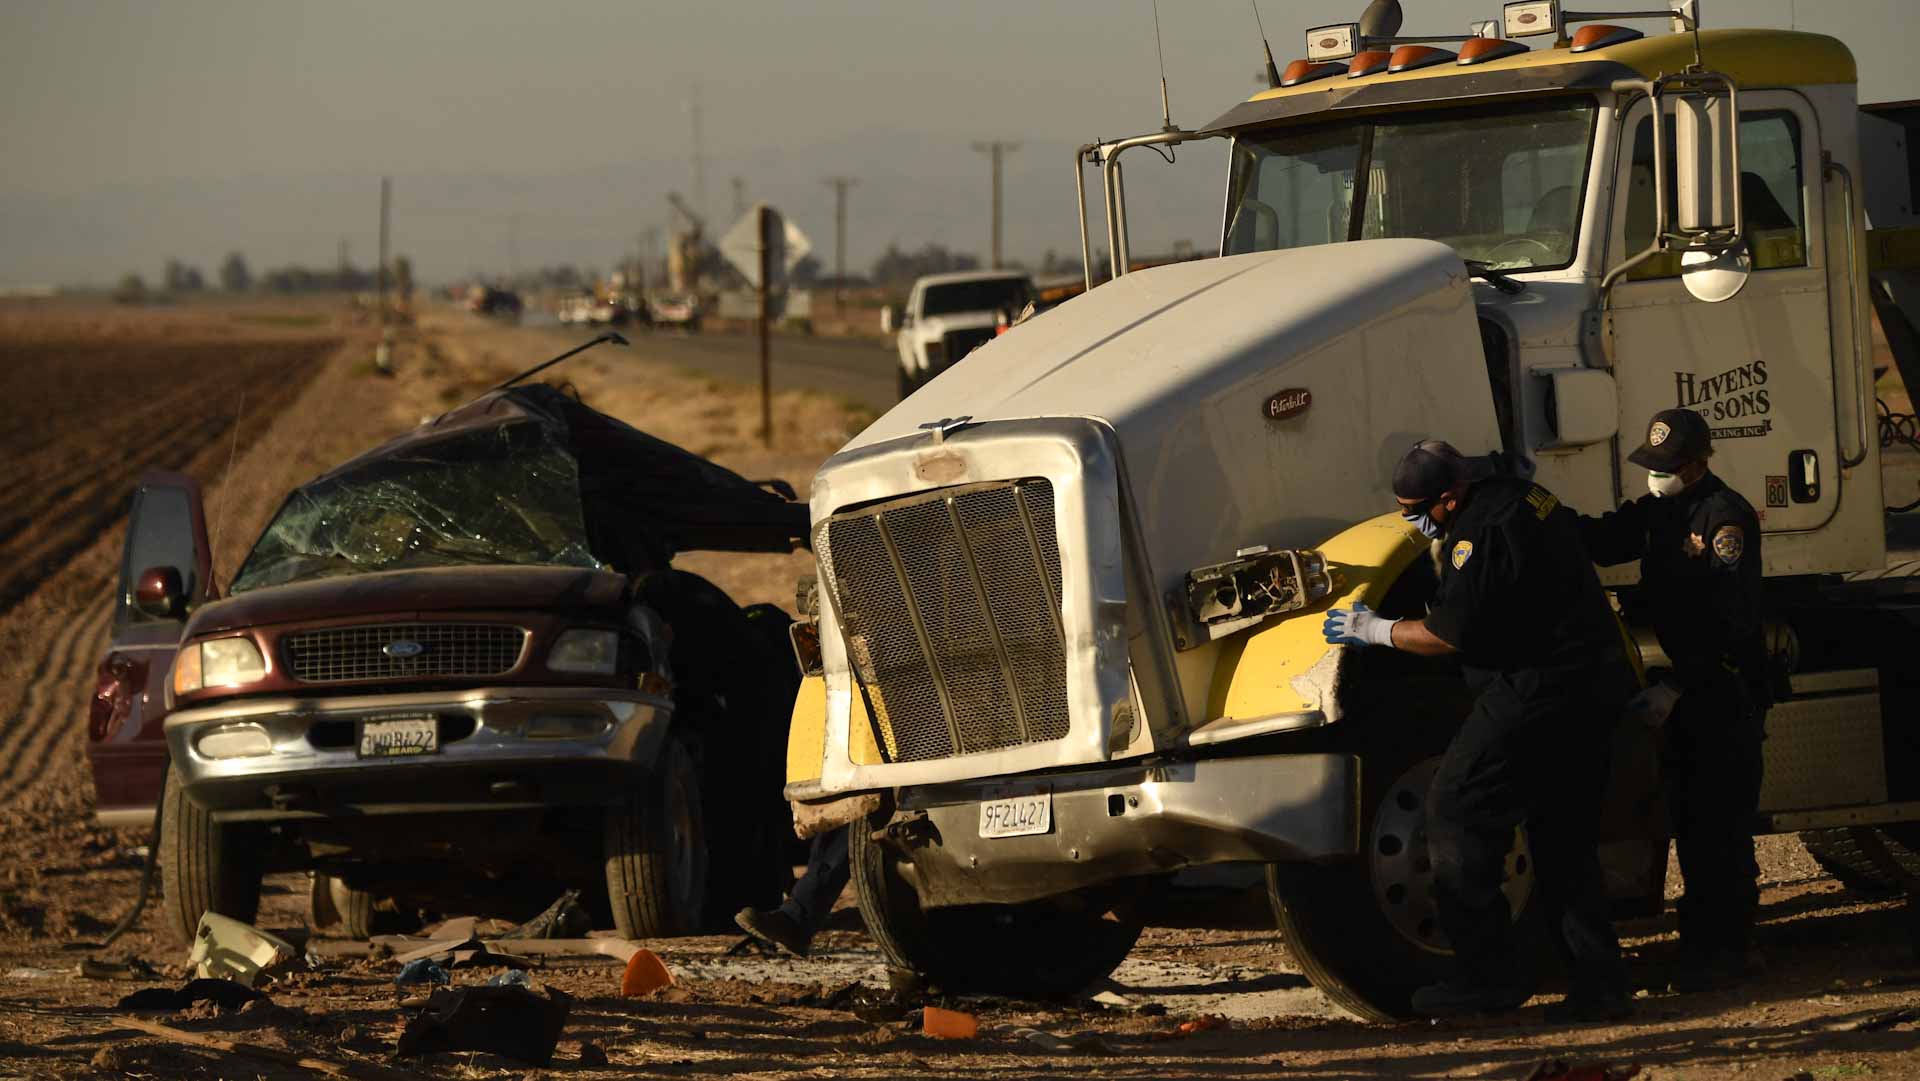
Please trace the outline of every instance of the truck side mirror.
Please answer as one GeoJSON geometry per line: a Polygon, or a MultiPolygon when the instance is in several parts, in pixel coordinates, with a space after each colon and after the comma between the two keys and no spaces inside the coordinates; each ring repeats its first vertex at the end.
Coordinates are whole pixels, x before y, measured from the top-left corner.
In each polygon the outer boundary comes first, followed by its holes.
{"type": "Polygon", "coordinates": [[[1681,233],[1692,234],[1739,231],[1740,189],[1737,118],[1733,115],[1732,97],[1706,94],[1675,94],[1677,227],[1681,233]]]}
{"type": "Polygon", "coordinates": [[[1549,441],[1539,444],[1536,449],[1563,449],[1587,446],[1610,439],[1617,434],[1619,407],[1617,389],[1613,376],[1607,371],[1591,368],[1569,368],[1565,369],[1536,369],[1534,374],[1547,380],[1545,413],[1552,436],[1549,441]]]}
{"type": "Polygon", "coordinates": [[[902,327],[902,315],[900,306],[889,304],[882,308],[880,314],[880,329],[882,334],[893,334],[902,327]]]}

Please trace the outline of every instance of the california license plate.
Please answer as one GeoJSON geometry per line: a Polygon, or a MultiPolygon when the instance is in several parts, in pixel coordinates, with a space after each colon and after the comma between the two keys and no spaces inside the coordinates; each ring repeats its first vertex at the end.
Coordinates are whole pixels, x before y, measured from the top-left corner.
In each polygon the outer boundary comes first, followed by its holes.
{"type": "Polygon", "coordinates": [[[979,835],[984,838],[995,838],[1045,834],[1051,829],[1051,795],[1049,791],[1036,794],[982,802],[980,806],[979,835]]]}
{"type": "Polygon", "coordinates": [[[434,717],[419,718],[393,718],[363,721],[359,729],[358,756],[362,758],[407,757],[438,753],[438,724],[434,717]]]}

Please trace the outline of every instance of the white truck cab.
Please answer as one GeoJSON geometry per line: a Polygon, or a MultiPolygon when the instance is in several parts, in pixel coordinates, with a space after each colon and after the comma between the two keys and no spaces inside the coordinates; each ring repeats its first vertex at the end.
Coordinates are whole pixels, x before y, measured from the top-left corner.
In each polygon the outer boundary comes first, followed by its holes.
{"type": "MultiPolygon", "coordinates": [[[[1175,130],[1080,148],[1102,176],[1112,280],[1088,291],[996,340],[889,412],[823,465],[811,488],[821,664],[801,690],[790,731],[787,795],[806,829],[848,821],[863,916],[891,962],[944,985],[1058,992],[1105,975],[1132,946],[1143,897],[1169,872],[1206,863],[1265,862],[1278,925],[1307,975],[1335,1001],[1366,1018],[1405,1016],[1412,988],[1436,978],[1449,948],[1435,921],[1422,821],[1426,781],[1469,701],[1453,662],[1327,644],[1321,613],[1359,601],[1393,616],[1420,616],[1436,580],[1426,542],[1391,510],[1390,467],[1420,437],[1527,456],[1565,504],[1596,514],[1640,493],[1643,474],[1624,459],[1657,409],[1696,408],[1715,432],[1715,470],[1762,512],[1770,637],[1786,696],[1770,715],[1760,832],[1920,822],[1920,677],[1905,660],[1920,643],[1920,578],[1887,570],[1868,309],[1913,337],[1897,301],[1911,281],[1913,189],[1900,127],[1861,112],[1853,57],[1838,40],[1806,32],[1700,29],[1692,13],[1644,12],[1675,33],[1604,22],[1531,0],[1505,6],[1506,37],[1390,39],[1352,23],[1308,32],[1308,56],[1200,132],[1175,130]],[[1232,143],[1219,258],[1130,273],[1121,155],[1202,137],[1232,143]]],[[[1609,888],[1624,905],[1658,904],[1667,850],[1651,734],[1623,728],[1607,822],[1609,888]]],[[[1531,887],[1523,833],[1510,862],[1509,897],[1524,916],[1531,887]]],[[[1651,637],[1635,633],[1646,665],[1665,663],[1651,637]]],[[[1920,348],[1900,360],[1920,386],[1920,348]]]]}
{"type": "Polygon", "coordinates": [[[971,271],[929,275],[916,280],[894,328],[900,364],[899,387],[903,399],[975,349],[996,337],[996,327],[1018,315],[1035,294],[1031,280],[1024,272],[998,271],[971,271]]]}

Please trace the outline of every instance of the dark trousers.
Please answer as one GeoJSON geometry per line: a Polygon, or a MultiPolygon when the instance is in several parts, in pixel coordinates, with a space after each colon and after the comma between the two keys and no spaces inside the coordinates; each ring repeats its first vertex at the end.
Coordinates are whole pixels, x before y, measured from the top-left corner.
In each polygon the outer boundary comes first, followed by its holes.
{"type": "Polygon", "coordinates": [[[850,878],[850,868],[847,829],[843,827],[816,836],[812,839],[805,871],[780,910],[794,920],[810,939],[824,925],[850,878]]]}
{"type": "Polygon", "coordinates": [[[1495,676],[1486,683],[1464,725],[1447,748],[1428,794],[1427,839],[1435,873],[1435,899],[1441,924],[1455,950],[1462,979],[1484,986],[1524,986],[1534,978],[1515,938],[1511,904],[1501,887],[1517,826],[1526,825],[1533,870],[1533,903],[1541,906],[1578,993],[1625,991],[1626,981],[1597,853],[1599,818],[1622,696],[1599,689],[1603,680],[1550,679],[1532,671],[1495,676]]]}
{"type": "Polygon", "coordinates": [[[1683,950],[1703,956],[1724,951],[1743,954],[1748,949],[1759,896],[1752,829],[1757,812],[1762,776],[1763,711],[1751,704],[1751,697],[1736,687],[1685,691],[1667,723],[1667,747],[1663,770],[1677,853],[1686,893],[1676,904],[1683,950]]]}

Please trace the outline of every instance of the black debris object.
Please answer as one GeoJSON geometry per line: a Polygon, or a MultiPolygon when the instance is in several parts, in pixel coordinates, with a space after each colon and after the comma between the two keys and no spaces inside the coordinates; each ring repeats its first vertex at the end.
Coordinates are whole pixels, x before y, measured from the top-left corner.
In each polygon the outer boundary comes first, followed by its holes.
{"type": "Polygon", "coordinates": [[[561,939],[584,938],[593,928],[593,919],[579,900],[580,890],[569,889],[544,911],[529,921],[498,937],[502,940],[523,939],[561,939]]]}
{"type": "Polygon", "coordinates": [[[518,986],[469,986],[435,991],[419,1014],[409,1020],[398,1042],[397,1055],[407,1057],[439,1052],[476,1051],[496,1054],[537,1066],[549,1065],[570,1011],[571,997],[558,989],[549,989],[545,997],[518,986]]]}
{"type": "Polygon", "coordinates": [[[262,992],[228,980],[197,978],[177,989],[161,988],[146,988],[123,997],[118,1004],[119,1009],[130,1010],[178,1011],[201,1001],[210,1001],[223,1011],[238,1008],[252,1002],[265,1000],[269,997],[262,992]]]}

